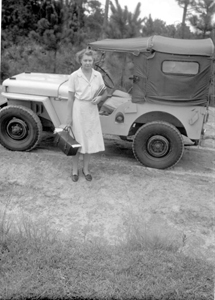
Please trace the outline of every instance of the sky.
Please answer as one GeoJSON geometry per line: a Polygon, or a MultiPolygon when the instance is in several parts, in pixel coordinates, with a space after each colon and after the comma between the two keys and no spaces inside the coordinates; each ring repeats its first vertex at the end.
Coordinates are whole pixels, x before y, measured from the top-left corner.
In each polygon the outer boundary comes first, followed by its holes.
{"type": "MultiPolygon", "coordinates": [[[[164,21],[167,25],[172,24],[176,25],[182,21],[183,9],[179,7],[179,6],[175,0],[125,0],[118,0],[120,6],[123,8],[127,6],[129,11],[133,13],[139,1],[141,4],[141,8],[140,6],[141,13],[140,17],[142,18],[144,17],[148,17],[150,13],[152,18],[153,19],[160,19],[164,21]]],[[[105,0],[99,0],[100,4],[101,2],[103,9],[105,6],[105,0]]],[[[112,1],[115,6],[115,0],[112,0],[112,1]]]]}

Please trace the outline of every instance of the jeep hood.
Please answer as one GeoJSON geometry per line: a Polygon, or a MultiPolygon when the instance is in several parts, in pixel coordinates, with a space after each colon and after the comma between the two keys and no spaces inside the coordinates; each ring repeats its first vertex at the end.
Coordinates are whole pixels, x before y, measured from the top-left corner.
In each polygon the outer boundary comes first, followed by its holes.
{"type": "Polygon", "coordinates": [[[3,82],[3,86],[5,87],[5,92],[8,93],[27,94],[31,95],[44,96],[58,97],[59,93],[59,90],[61,86],[62,85],[68,81],[69,75],[59,74],[32,73],[31,73],[23,73],[16,75],[7,79],[3,82]]]}

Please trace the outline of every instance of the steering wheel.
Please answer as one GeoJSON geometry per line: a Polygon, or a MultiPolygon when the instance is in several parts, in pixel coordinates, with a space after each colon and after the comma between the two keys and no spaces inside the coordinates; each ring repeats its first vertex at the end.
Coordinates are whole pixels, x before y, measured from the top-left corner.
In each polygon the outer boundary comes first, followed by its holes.
{"type": "Polygon", "coordinates": [[[99,71],[102,75],[104,82],[107,88],[114,89],[114,83],[110,76],[102,67],[97,64],[95,64],[95,69],[99,71]]]}

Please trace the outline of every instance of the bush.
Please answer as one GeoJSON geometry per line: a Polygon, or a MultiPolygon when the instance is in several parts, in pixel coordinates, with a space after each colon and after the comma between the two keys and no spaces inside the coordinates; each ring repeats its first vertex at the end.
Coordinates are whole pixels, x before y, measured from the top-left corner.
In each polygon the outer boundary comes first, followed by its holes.
{"type": "Polygon", "coordinates": [[[7,61],[3,59],[1,62],[1,82],[7,78],[10,77],[10,67],[7,61]]]}
{"type": "Polygon", "coordinates": [[[51,73],[64,74],[69,74],[74,71],[78,67],[75,59],[75,53],[79,50],[70,45],[62,47],[56,54],[52,51],[45,50],[44,48],[36,44],[31,42],[32,43],[22,44],[18,46],[14,45],[6,49],[2,54],[2,58],[1,81],[9,77],[26,71],[31,72],[51,73]]]}

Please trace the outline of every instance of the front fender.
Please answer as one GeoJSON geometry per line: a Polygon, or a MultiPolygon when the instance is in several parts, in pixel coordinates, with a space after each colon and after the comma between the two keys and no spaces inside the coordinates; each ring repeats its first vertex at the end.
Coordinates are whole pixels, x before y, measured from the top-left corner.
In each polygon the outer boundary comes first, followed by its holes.
{"type": "MultiPolygon", "coordinates": [[[[55,110],[49,97],[44,96],[28,95],[24,94],[8,93],[3,92],[2,95],[4,97],[9,100],[9,101],[12,105],[16,105],[16,103],[18,100],[20,104],[20,101],[22,101],[22,105],[24,105],[31,101],[32,102],[38,102],[43,104],[48,114],[50,119],[55,127],[59,127],[59,126],[61,123],[55,110]]],[[[25,105],[28,106],[30,105],[25,105]]]]}

